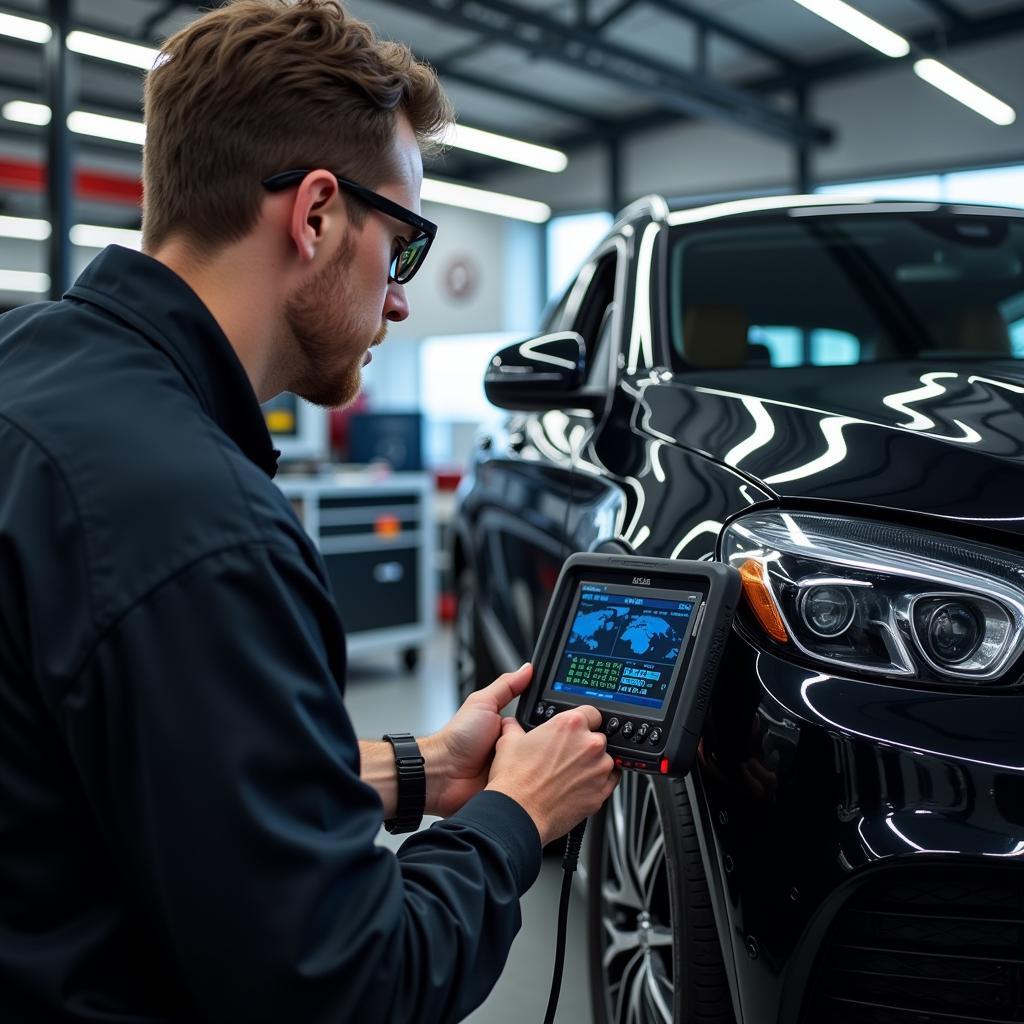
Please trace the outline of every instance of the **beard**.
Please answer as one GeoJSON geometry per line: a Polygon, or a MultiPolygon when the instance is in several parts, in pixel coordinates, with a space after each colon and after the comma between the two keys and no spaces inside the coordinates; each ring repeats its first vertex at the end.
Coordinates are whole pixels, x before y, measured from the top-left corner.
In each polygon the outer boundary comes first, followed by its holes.
{"type": "Polygon", "coordinates": [[[330,262],[286,302],[284,317],[293,341],[285,374],[291,382],[289,390],[316,405],[328,408],[340,408],[351,404],[360,393],[362,360],[369,347],[380,344],[386,336],[387,325],[382,323],[374,336],[367,338],[367,328],[352,314],[361,304],[351,300],[344,268],[350,263],[355,246],[347,232],[330,262]]]}

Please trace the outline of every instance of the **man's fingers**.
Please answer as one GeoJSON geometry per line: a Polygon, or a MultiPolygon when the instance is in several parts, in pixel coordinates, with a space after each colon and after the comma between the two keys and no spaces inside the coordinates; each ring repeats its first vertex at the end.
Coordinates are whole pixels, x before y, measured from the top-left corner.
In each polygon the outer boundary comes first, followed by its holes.
{"type": "Polygon", "coordinates": [[[511,734],[522,734],[524,731],[515,718],[507,717],[501,719],[501,737],[511,734]]]}
{"type": "Polygon", "coordinates": [[[595,707],[588,705],[581,705],[576,710],[584,714],[588,727],[593,731],[600,729],[602,722],[602,717],[600,711],[595,707]]]}
{"type": "Polygon", "coordinates": [[[486,687],[480,690],[469,698],[478,701],[482,698],[489,702],[493,701],[499,711],[525,690],[531,680],[533,668],[531,663],[527,662],[513,672],[503,674],[486,687]]]}

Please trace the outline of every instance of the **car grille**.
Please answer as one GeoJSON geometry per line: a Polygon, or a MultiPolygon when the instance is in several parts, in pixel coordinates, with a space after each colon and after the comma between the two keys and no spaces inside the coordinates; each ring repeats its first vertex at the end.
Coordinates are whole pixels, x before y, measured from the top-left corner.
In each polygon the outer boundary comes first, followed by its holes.
{"type": "Polygon", "coordinates": [[[834,920],[820,954],[802,1024],[1017,1024],[1024,1021],[1024,870],[993,866],[976,868],[918,868],[892,871],[859,889],[834,920]]]}

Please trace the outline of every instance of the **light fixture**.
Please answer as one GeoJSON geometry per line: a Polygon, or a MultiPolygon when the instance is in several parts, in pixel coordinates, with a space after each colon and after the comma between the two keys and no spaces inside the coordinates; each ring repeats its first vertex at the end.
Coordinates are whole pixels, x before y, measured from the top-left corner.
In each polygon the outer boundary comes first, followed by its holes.
{"type": "MultiPolygon", "coordinates": [[[[141,230],[88,224],[76,224],[71,227],[69,234],[72,245],[90,248],[103,248],[110,244],[116,244],[135,249],[141,249],[141,230]]],[[[0,216],[0,238],[22,239],[36,241],[43,241],[49,238],[51,233],[51,224],[46,220],[38,218],[0,216]]]]}
{"type": "Polygon", "coordinates": [[[89,248],[103,249],[108,245],[114,244],[137,250],[141,249],[142,234],[140,230],[85,224],[73,225],[70,231],[70,240],[73,245],[89,248]]]}
{"type": "Polygon", "coordinates": [[[51,230],[49,222],[43,219],[5,216],[0,216],[0,237],[41,241],[45,240],[50,237],[51,230]]]}
{"type": "Polygon", "coordinates": [[[798,4],[889,57],[898,58],[906,56],[910,51],[910,46],[907,40],[841,0],[795,0],[798,4]]]}
{"type": "Polygon", "coordinates": [[[67,34],[67,45],[68,49],[80,54],[104,60],[136,67],[147,71],[152,68],[159,53],[159,49],[87,32],[76,30],[67,34]]]}
{"type": "Polygon", "coordinates": [[[422,185],[421,197],[424,201],[435,202],[535,223],[543,223],[550,219],[552,209],[544,203],[499,193],[432,179],[424,178],[422,185]]]}
{"type": "MultiPolygon", "coordinates": [[[[143,144],[145,140],[145,126],[142,122],[77,110],[69,114],[67,120],[68,128],[75,133],[124,142],[143,144]]],[[[51,114],[48,105],[15,99],[4,104],[0,111],[7,120],[40,126],[49,124],[51,114]]]]}
{"type": "Polygon", "coordinates": [[[0,111],[5,119],[15,122],[39,126],[49,125],[51,114],[50,109],[47,105],[23,100],[13,100],[4,104],[0,111]]]}
{"type": "Polygon", "coordinates": [[[143,122],[103,115],[79,110],[75,110],[68,115],[67,122],[68,128],[74,133],[118,141],[135,143],[139,145],[144,144],[146,131],[143,122]]]}
{"type": "Polygon", "coordinates": [[[34,293],[39,294],[48,292],[50,284],[49,276],[45,273],[0,269],[0,291],[34,293]]]}
{"type": "Polygon", "coordinates": [[[1012,124],[1016,119],[1015,109],[942,63],[932,58],[924,58],[915,62],[914,71],[922,79],[971,109],[998,125],[1005,126],[1012,124]]]}
{"type": "Polygon", "coordinates": [[[44,22],[3,13],[0,13],[0,34],[8,37],[39,44],[46,44],[52,36],[52,31],[49,25],[44,22]]]}
{"type": "Polygon", "coordinates": [[[553,148],[538,145],[487,131],[458,124],[451,124],[441,140],[446,145],[552,173],[562,172],[568,166],[568,158],[564,152],[553,148]]]}

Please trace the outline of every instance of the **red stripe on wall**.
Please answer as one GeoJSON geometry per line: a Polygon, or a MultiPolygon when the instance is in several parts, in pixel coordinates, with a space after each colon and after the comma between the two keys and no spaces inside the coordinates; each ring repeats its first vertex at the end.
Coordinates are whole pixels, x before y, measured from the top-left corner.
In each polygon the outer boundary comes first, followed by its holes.
{"type": "MultiPolygon", "coordinates": [[[[138,178],[95,171],[80,170],[75,173],[75,194],[78,198],[129,205],[140,206],[142,199],[142,183],[138,178]]],[[[8,159],[0,159],[0,187],[35,192],[43,191],[46,186],[46,167],[38,163],[8,159]]]]}

